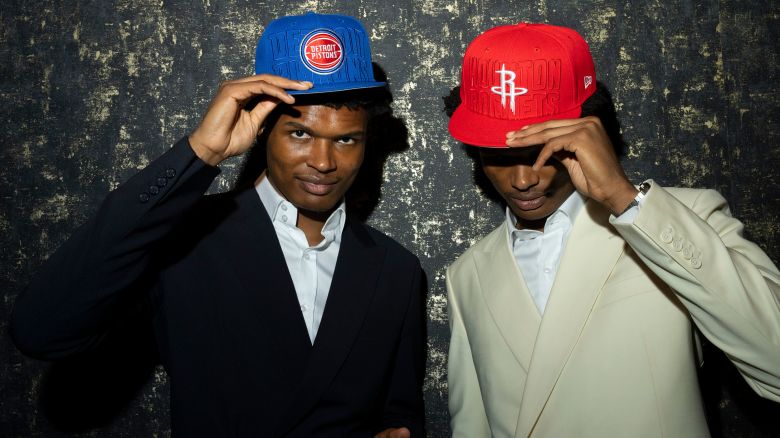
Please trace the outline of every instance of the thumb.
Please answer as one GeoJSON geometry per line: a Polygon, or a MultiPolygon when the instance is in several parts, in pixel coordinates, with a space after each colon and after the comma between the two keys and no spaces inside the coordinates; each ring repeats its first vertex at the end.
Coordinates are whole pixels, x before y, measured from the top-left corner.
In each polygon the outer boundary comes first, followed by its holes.
{"type": "Polygon", "coordinates": [[[276,98],[269,98],[261,100],[250,112],[249,116],[253,126],[255,127],[258,132],[269,114],[276,108],[281,101],[276,98]]]}

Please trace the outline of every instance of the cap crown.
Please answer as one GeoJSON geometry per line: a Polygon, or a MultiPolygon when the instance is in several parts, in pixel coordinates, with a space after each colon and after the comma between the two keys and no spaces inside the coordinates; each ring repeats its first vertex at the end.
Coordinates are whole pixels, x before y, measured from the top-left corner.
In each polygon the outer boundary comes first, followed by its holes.
{"type": "Polygon", "coordinates": [[[568,28],[543,24],[520,24],[495,27],[481,34],[468,46],[463,61],[460,93],[461,103],[450,122],[450,131],[455,138],[470,144],[485,146],[505,146],[505,133],[528,124],[559,118],[579,117],[582,104],[596,89],[594,64],[587,44],[577,32],[568,28]]]}
{"type": "Polygon", "coordinates": [[[306,94],[349,90],[385,86],[384,82],[375,81],[371,59],[370,44],[365,30],[360,22],[349,16],[309,13],[299,16],[288,16],[277,19],[269,23],[258,42],[256,51],[255,74],[267,73],[296,80],[311,81],[314,85],[311,89],[303,91],[288,91],[292,94],[306,94]]]}

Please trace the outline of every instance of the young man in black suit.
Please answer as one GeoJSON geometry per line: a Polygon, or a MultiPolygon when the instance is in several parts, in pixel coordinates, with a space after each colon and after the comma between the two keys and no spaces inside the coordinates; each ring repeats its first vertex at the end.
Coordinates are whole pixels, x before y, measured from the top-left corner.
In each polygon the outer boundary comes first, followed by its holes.
{"type": "Polygon", "coordinates": [[[35,358],[56,359],[89,349],[100,340],[129,301],[150,300],[155,332],[160,357],[170,379],[173,434],[180,436],[364,436],[403,437],[423,435],[424,316],[422,306],[422,272],[418,259],[387,236],[349,217],[344,199],[364,160],[369,119],[387,106],[385,84],[374,80],[367,36],[359,21],[343,16],[308,14],[270,22],[257,46],[256,75],[222,84],[197,129],[108,196],[96,216],[83,226],[51,257],[16,302],[10,330],[20,350],[35,358]],[[266,170],[250,185],[225,194],[204,196],[225,158],[245,153],[256,140],[265,151],[266,170]]]}

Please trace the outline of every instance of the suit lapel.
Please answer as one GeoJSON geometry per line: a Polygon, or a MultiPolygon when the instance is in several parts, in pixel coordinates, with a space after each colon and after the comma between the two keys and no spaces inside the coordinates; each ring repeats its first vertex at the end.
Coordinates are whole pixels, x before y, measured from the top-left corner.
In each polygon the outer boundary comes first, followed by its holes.
{"type": "Polygon", "coordinates": [[[367,311],[377,288],[377,283],[384,261],[385,249],[375,244],[361,224],[349,219],[342,234],[342,241],[332,282],[323,316],[307,366],[297,390],[280,424],[280,433],[286,432],[311,410],[332,381],[348,354],[363,325],[367,311]]]}
{"type": "Polygon", "coordinates": [[[268,338],[266,329],[270,327],[280,336],[274,336],[277,353],[290,357],[298,357],[309,352],[311,346],[304,319],[301,313],[296,292],[280,245],[272,223],[252,185],[238,195],[237,200],[239,208],[237,219],[240,223],[235,228],[235,240],[232,244],[239,257],[235,257],[235,273],[244,287],[244,297],[241,297],[240,306],[245,306],[244,313],[251,315],[256,324],[262,323],[263,330],[251,330],[247,335],[256,335],[268,338]]]}
{"type": "MultiPolygon", "coordinates": [[[[223,235],[223,250],[231,255],[228,267],[232,270],[221,274],[236,279],[240,287],[221,292],[220,303],[224,303],[224,322],[220,326],[230,333],[231,347],[239,353],[232,357],[234,367],[246,381],[242,389],[245,401],[263,397],[273,397],[280,401],[275,404],[261,403],[265,411],[257,414],[271,421],[276,420],[283,414],[286,402],[290,400],[289,389],[297,386],[304,371],[312,349],[305,323],[301,313],[296,292],[273,225],[253,186],[237,192],[234,199],[236,210],[231,216],[230,222],[221,228],[227,230],[223,235]]],[[[250,404],[246,409],[255,408],[250,404]]]]}
{"type": "Polygon", "coordinates": [[[624,248],[624,243],[608,222],[609,214],[594,201],[588,201],[575,222],[567,243],[541,324],[535,345],[521,405],[516,432],[516,437],[526,437],[531,433],[565,365],[585,326],[600,292],[624,248]]]}
{"type": "Polygon", "coordinates": [[[541,318],[539,313],[532,299],[510,248],[507,225],[505,223],[489,235],[483,250],[475,253],[474,257],[479,283],[489,311],[504,340],[521,366],[527,373],[541,318]]]}

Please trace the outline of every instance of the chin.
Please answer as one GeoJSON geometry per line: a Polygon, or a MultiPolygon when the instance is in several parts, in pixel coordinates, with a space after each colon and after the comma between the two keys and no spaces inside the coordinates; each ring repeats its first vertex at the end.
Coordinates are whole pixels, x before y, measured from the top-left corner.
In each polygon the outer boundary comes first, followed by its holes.
{"type": "Polygon", "coordinates": [[[297,209],[311,212],[316,213],[326,213],[331,211],[335,209],[339,204],[342,198],[342,197],[332,199],[329,198],[325,199],[313,199],[315,200],[307,199],[302,201],[304,202],[294,203],[297,209]]]}
{"type": "Polygon", "coordinates": [[[539,221],[544,220],[554,212],[538,211],[522,211],[520,215],[515,211],[510,209],[516,218],[520,220],[528,222],[539,221]]]}

